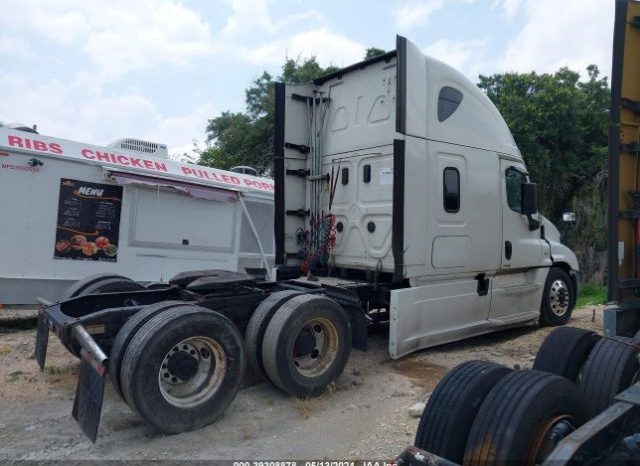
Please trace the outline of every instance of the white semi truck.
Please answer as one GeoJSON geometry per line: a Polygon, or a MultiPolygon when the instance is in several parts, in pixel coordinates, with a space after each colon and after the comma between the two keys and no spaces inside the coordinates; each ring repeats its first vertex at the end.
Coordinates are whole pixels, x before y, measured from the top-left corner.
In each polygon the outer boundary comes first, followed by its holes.
{"type": "Polygon", "coordinates": [[[274,173],[276,184],[276,264],[299,268],[304,246],[298,233],[309,228],[309,223],[330,214],[335,220],[335,243],[323,269],[332,271],[322,284],[354,280],[353,287],[363,283],[385,289],[383,300],[368,306],[388,308],[390,325],[389,352],[395,358],[415,350],[512,325],[538,321],[554,325],[566,323],[575,301],[578,284],[578,265],[575,254],[560,242],[559,230],[537,212],[535,186],[531,184],[524,161],[503,118],[482,91],[459,72],[437,60],[426,56],[414,45],[399,36],[397,50],[318,79],[304,86],[279,85],[276,89],[276,156],[274,173]]]}
{"type": "Polygon", "coordinates": [[[115,389],[145,421],[166,432],[183,432],[211,423],[226,409],[238,390],[245,364],[290,395],[303,397],[321,394],[343,371],[352,348],[367,350],[367,328],[372,324],[389,325],[389,352],[393,359],[419,349],[515,325],[537,323],[561,325],[569,319],[578,288],[578,266],[575,255],[560,242],[558,230],[537,212],[535,185],[530,182],[524,162],[502,117],[483,93],[459,72],[427,56],[403,37],[398,37],[396,50],[298,86],[275,85],[274,177],[275,181],[275,282],[212,270],[179,273],[164,287],[130,292],[131,280],[95,277],[79,281],[65,294],[68,299],[47,305],[39,319],[36,359],[43,368],[50,328],[72,352],[82,358],[73,414],[89,437],[96,439],[105,376],[108,372],[115,389]]]}

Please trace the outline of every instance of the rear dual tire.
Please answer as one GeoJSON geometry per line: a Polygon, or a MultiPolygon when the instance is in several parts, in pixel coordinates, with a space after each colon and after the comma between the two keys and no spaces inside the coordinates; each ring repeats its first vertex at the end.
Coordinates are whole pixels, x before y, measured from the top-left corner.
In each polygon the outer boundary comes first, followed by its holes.
{"type": "Polygon", "coordinates": [[[113,387],[120,397],[124,399],[121,388],[120,377],[121,367],[126,351],[135,335],[145,323],[163,311],[176,307],[185,305],[185,301],[163,301],[146,306],[129,318],[119,331],[115,339],[109,355],[109,374],[113,387]]]}
{"type": "Polygon", "coordinates": [[[245,361],[242,338],[236,326],[223,315],[201,307],[188,305],[163,310],[151,318],[134,334],[126,350],[120,369],[120,385],[126,402],[145,421],[162,432],[174,434],[201,428],[213,422],[222,415],[238,392],[243,374],[245,361]]]}
{"type": "Polygon", "coordinates": [[[262,346],[266,330],[273,316],[283,304],[293,298],[304,293],[293,290],[284,290],[273,293],[258,305],[251,317],[245,333],[245,346],[248,364],[255,374],[263,378],[267,379],[262,358],[262,346]]]}
{"type": "Polygon", "coordinates": [[[326,297],[313,294],[303,294],[289,299],[275,313],[269,322],[262,341],[262,360],[265,372],[271,382],[288,394],[301,398],[318,396],[326,392],[327,386],[338,378],[343,371],[350,355],[351,347],[351,331],[349,318],[343,308],[336,302],[326,297]]]}

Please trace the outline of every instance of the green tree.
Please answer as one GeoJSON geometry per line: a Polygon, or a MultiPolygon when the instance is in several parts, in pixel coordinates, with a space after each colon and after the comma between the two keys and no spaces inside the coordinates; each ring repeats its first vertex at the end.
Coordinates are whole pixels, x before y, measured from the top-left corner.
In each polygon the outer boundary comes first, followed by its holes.
{"type": "MultiPolygon", "coordinates": [[[[224,112],[217,117],[209,120],[206,130],[207,136],[207,147],[199,153],[199,164],[227,169],[237,165],[248,165],[257,169],[260,174],[268,174],[272,167],[273,147],[274,101],[273,86],[274,82],[284,82],[292,84],[301,84],[339,69],[333,66],[322,67],[315,57],[304,59],[296,59],[288,58],[282,66],[281,75],[275,78],[266,71],[251,83],[250,87],[245,92],[246,111],[242,112],[224,112]]],[[[368,48],[364,58],[368,59],[386,53],[382,49],[368,48]]]]}
{"type": "Polygon", "coordinates": [[[220,116],[209,120],[206,131],[208,147],[200,152],[199,164],[226,169],[239,165],[248,165],[257,169],[260,174],[266,174],[271,170],[273,153],[274,97],[274,82],[285,82],[293,84],[301,84],[338,69],[332,66],[322,67],[314,57],[302,60],[288,58],[282,68],[282,74],[275,79],[266,71],[251,83],[250,87],[245,92],[246,112],[223,112],[220,116]]]}
{"type": "Polygon", "coordinates": [[[598,174],[605,168],[608,140],[607,132],[610,92],[606,77],[600,77],[598,68],[594,64],[587,67],[588,79],[581,83],[579,74],[564,67],[553,74],[528,74],[506,73],[480,77],[479,87],[483,89],[502,114],[510,128],[515,140],[523,155],[533,179],[539,186],[539,206],[541,211],[555,222],[560,220],[563,212],[571,209],[576,196],[583,186],[594,182],[598,174]]]}
{"type": "Polygon", "coordinates": [[[382,55],[386,53],[385,50],[373,47],[372,48],[368,48],[365,53],[365,59],[368,59],[373,58],[377,56],[382,55]]]}

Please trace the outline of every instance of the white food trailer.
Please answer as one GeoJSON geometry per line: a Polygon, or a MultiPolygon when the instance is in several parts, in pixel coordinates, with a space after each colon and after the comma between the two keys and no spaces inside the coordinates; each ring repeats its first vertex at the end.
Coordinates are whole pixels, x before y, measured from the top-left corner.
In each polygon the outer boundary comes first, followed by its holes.
{"type": "Polygon", "coordinates": [[[101,272],[123,274],[144,282],[164,281],[181,271],[193,269],[221,269],[244,272],[247,267],[270,270],[273,264],[273,181],[268,179],[170,160],[165,146],[135,139],[120,139],[106,148],[0,126],[0,281],[0,304],[28,304],[37,302],[38,295],[56,300],[71,283],[88,275],[101,272]]]}

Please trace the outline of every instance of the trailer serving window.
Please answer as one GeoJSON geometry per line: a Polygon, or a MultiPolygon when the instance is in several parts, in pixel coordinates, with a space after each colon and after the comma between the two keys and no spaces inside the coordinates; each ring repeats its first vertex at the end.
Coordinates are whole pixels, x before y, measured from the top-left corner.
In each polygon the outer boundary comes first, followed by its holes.
{"type": "Polygon", "coordinates": [[[139,186],[129,186],[129,193],[132,200],[130,242],[131,246],[159,247],[165,249],[177,249],[184,250],[186,246],[191,250],[230,252],[234,250],[235,222],[237,208],[235,202],[218,202],[197,198],[159,186],[155,188],[139,186]]]}

